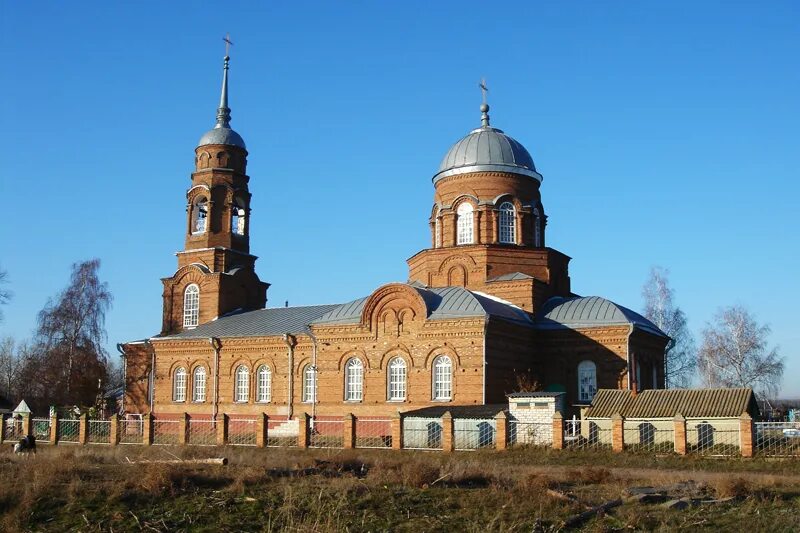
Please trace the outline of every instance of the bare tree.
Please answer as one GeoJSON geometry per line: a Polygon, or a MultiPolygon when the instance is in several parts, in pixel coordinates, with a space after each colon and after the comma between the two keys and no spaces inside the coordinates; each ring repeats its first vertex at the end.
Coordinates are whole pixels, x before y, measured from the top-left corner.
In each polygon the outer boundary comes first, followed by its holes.
{"type": "Polygon", "coordinates": [[[690,385],[695,371],[697,358],[695,341],[688,328],[686,315],[674,302],[674,291],[669,284],[669,271],[660,267],[654,266],[651,270],[650,275],[642,289],[642,294],[644,301],[644,315],[671,338],[665,351],[665,366],[664,371],[666,388],[685,388],[690,385]]]}
{"type": "Polygon", "coordinates": [[[703,331],[703,342],[698,355],[698,365],[702,378],[707,386],[720,387],[751,387],[762,398],[774,397],[779,390],[784,368],[783,358],[779,354],[777,348],[768,348],[769,325],[758,325],[752,314],[743,306],[732,306],[718,310],[713,322],[703,331]]]}
{"type": "MultiPolygon", "coordinates": [[[[12,294],[10,291],[1,286],[8,283],[7,275],[7,271],[0,269],[0,305],[5,305],[10,301],[12,294]]],[[[1,308],[0,311],[0,323],[3,319],[3,313],[1,308]]]]}
{"type": "Polygon", "coordinates": [[[19,355],[20,348],[17,347],[15,340],[11,337],[5,337],[0,342],[0,395],[12,401],[16,400],[19,390],[18,391],[19,378],[22,368],[22,361],[19,355]]]}

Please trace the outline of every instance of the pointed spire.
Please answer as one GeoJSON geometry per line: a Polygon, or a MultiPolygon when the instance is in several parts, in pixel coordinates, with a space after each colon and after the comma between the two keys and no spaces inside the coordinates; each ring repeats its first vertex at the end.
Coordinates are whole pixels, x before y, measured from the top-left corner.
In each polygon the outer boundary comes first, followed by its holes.
{"type": "Polygon", "coordinates": [[[228,74],[230,57],[227,54],[224,58],[223,77],[220,101],[217,113],[217,123],[214,128],[230,128],[230,109],[228,106],[228,74]]]}
{"type": "Polygon", "coordinates": [[[485,78],[482,78],[479,84],[482,94],[482,103],[480,107],[480,110],[482,114],[481,119],[482,124],[482,128],[490,128],[490,120],[488,112],[489,110],[489,106],[487,103],[487,96],[488,88],[485,81],[485,78]]]}

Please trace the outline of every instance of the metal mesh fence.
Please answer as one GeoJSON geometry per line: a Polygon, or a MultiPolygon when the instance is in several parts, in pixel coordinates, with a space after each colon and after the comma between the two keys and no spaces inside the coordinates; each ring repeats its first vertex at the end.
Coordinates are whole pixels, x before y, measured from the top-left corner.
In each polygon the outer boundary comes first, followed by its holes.
{"type": "Polygon", "coordinates": [[[508,420],[508,446],[541,446],[552,447],[552,423],[536,422],[524,422],[516,420],[508,420]]]}
{"type": "Polygon", "coordinates": [[[404,417],[402,421],[403,427],[403,448],[409,449],[430,450],[442,449],[442,442],[443,426],[440,418],[415,417],[404,417]]]}
{"type": "Polygon", "coordinates": [[[2,425],[3,440],[9,440],[7,441],[18,440],[24,437],[23,422],[21,418],[10,416],[11,417],[3,418],[2,425]]]}
{"type": "Polygon", "coordinates": [[[79,438],[80,422],[76,419],[58,419],[58,426],[57,441],[63,443],[79,443],[79,438]]]}
{"type": "Polygon", "coordinates": [[[453,445],[455,450],[473,450],[481,448],[494,448],[496,443],[496,422],[494,418],[457,418],[453,420],[453,445]]]}
{"type": "Polygon", "coordinates": [[[687,439],[687,452],[712,456],[731,456],[740,454],[740,432],[738,420],[713,420],[699,422],[693,421],[687,423],[686,435],[687,439]]]}
{"type": "Polygon", "coordinates": [[[268,419],[267,440],[266,445],[269,447],[293,447],[298,445],[299,429],[299,420],[295,419],[288,420],[284,419],[268,419]]]}
{"type": "Polygon", "coordinates": [[[51,434],[51,422],[50,418],[33,418],[32,421],[33,433],[38,442],[49,443],[51,434]]]}
{"type": "Polygon", "coordinates": [[[111,436],[111,420],[88,420],[88,443],[106,444],[110,444],[111,436]]]}
{"type": "Polygon", "coordinates": [[[592,421],[569,420],[565,422],[564,437],[564,447],[570,449],[576,450],[599,449],[611,449],[612,445],[612,433],[609,420],[608,425],[603,424],[592,421]]]}
{"type": "Polygon", "coordinates": [[[190,419],[188,422],[188,444],[193,445],[208,446],[216,444],[217,430],[217,425],[215,421],[210,419],[190,419]]]}
{"type": "Polygon", "coordinates": [[[755,451],[758,455],[776,457],[787,457],[800,458],[800,422],[755,422],[754,427],[755,451]]]}
{"type": "Polygon", "coordinates": [[[344,422],[340,420],[311,419],[311,424],[309,440],[309,446],[316,448],[342,448],[344,444],[344,422]]]}
{"type": "Polygon", "coordinates": [[[257,442],[257,420],[253,418],[229,418],[228,423],[228,444],[240,446],[256,446],[257,442]]]}
{"type": "Polygon", "coordinates": [[[176,445],[180,443],[180,434],[183,421],[171,419],[157,419],[153,421],[152,442],[155,445],[176,445]]]}
{"type": "Polygon", "coordinates": [[[362,418],[358,417],[355,421],[356,448],[392,448],[392,423],[391,419],[378,419],[362,418]]]}
{"type": "Polygon", "coordinates": [[[141,418],[125,418],[120,420],[119,424],[120,440],[120,444],[143,444],[144,422],[141,418]]]}
{"type": "Polygon", "coordinates": [[[674,451],[674,422],[671,420],[625,420],[623,428],[624,436],[624,443],[626,451],[640,452],[645,453],[668,453],[674,451]]]}

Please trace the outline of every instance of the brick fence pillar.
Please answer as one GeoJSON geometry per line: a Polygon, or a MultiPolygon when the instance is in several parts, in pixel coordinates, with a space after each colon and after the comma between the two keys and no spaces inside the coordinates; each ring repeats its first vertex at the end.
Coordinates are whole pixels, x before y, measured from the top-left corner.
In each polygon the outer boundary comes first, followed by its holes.
{"type": "Polygon", "coordinates": [[[740,449],[742,457],[752,458],[754,454],[754,425],[752,417],[746,412],[739,417],[740,449]]]}
{"type": "Polygon", "coordinates": [[[153,441],[153,415],[149,413],[144,415],[143,420],[143,445],[152,445],[153,441]]]}
{"type": "Polygon", "coordinates": [[[351,449],[355,447],[355,439],[356,423],[355,416],[351,413],[344,416],[343,421],[343,447],[346,449],[351,449]]]}
{"type": "Polygon", "coordinates": [[[58,420],[57,416],[51,416],[50,419],[50,444],[55,445],[57,444],[58,432],[58,420]]]}
{"type": "Polygon", "coordinates": [[[496,430],[496,450],[506,450],[508,446],[507,415],[505,411],[499,413],[495,416],[496,430]]]}
{"type": "Polygon", "coordinates": [[[679,413],[673,418],[674,428],[674,451],[679,455],[686,455],[687,453],[686,419],[679,413]]]}
{"type": "Polygon", "coordinates": [[[612,450],[615,452],[620,452],[624,451],[625,444],[624,441],[624,418],[618,413],[611,416],[612,436],[612,450]]]}
{"type": "Polygon", "coordinates": [[[118,445],[120,441],[120,432],[119,415],[115,413],[111,416],[110,421],[110,445],[114,446],[118,445]]]}
{"type": "Polygon", "coordinates": [[[183,413],[179,425],[178,445],[184,445],[188,444],[189,440],[189,433],[190,429],[189,418],[189,413],[183,413]]]}
{"type": "Polygon", "coordinates": [[[308,448],[309,446],[311,428],[310,424],[311,418],[308,413],[303,413],[299,418],[299,425],[298,446],[301,448],[308,448]]]}
{"type": "Polygon", "coordinates": [[[564,420],[562,414],[557,411],[553,414],[552,421],[552,445],[553,449],[560,450],[564,449],[564,420]]]}
{"type": "Polygon", "coordinates": [[[84,445],[88,442],[88,415],[85,413],[79,416],[79,444],[84,445]]]}
{"type": "Polygon", "coordinates": [[[33,417],[29,414],[25,414],[22,418],[22,430],[23,436],[33,435],[33,417]]]}
{"type": "Polygon", "coordinates": [[[454,449],[454,422],[451,413],[448,411],[441,416],[442,430],[442,450],[445,452],[452,452],[454,449]]]}
{"type": "Polygon", "coordinates": [[[402,449],[403,433],[403,424],[402,417],[399,412],[391,421],[391,429],[392,449],[398,450],[402,449]]]}
{"type": "Polygon", "coordinates": [[[228,439],[229,417],[227,414],[217,414],[216,421],[217,430],[216,439],[216,444],[219,446],[223,446],[228,443],[228,439]]]}
{"type": "Polygon", "coordinates": [[[257,419],[256,424],[256,447],[262,448],[266,447],[268,440],[268,417],[266,413],[260,413],[257,419]]]}

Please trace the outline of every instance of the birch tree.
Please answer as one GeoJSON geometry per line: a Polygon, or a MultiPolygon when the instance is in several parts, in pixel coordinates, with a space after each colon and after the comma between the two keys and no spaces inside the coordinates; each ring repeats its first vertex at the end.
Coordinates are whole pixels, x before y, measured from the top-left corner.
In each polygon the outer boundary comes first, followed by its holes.
{"type": "Polygon", "coordinates": [[[643,315],[657,326],[671,338],[665,349],[665,366],[664,371],[666,388],[687,388],[691,383],[696,367],[696,347],[694,339],[688,328],[686,315],[674,302],[674,291],[669,284],[669,271],[657,266],[651,269],[650,275],[642,289],[642,294],[644,301],[643,315]]]}
{"type": "MultiPolygon", "coordinates": [[[[5,305],[10,301],[12,294],[9,290],[3,286],[8,283],[7,275],[7,271],[0,269],[0,305],[5,305]]],[[[0,323],[3,319],[3,313],[0,307],[0,323]]]]}
{"type": "Polygon", "coordinates": [[[768,338],[771,330],[768,325],[759,325],[752,314],[742,306],[731,306],[719,310],[712,321],[703,332],[703,342],[698,355],[698,367],[705,385],[711,387],[734,387],[753,388],[758,395],[764,398],[774,397],[779,390],[784,368],[783,357],[780,356],[777,348],[768,346],[768,338]]]}

